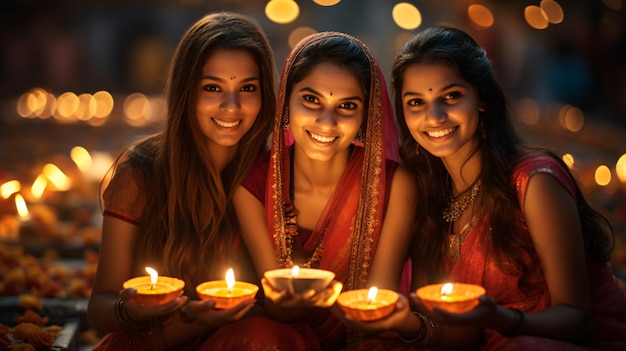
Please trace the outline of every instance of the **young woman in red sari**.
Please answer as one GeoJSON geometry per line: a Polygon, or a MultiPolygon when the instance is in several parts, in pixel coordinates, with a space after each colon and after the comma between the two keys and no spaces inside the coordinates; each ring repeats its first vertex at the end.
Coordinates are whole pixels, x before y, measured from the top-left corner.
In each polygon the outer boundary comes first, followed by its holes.
{"type": "Polygon", "coordinates": [[[235,196],[235,204],[242,228],[242,234],[260,276],[270,269],[293,266],[321,268],[335,273],[337,281],[326,290],[314,296],[307,294],[288,296],[274,290],[265,281],[266,307],[272,318],[255,317],[227,326],[213,336],[215,350],[338,350],[354,337],[325,307],[332,303],[341,289],[364,288],[381,232],[392,231],[409,232],[412,182],[407,172],[397,168],[398,138],[384,80],[377,64],[366,46],[357,39],[343,33],[325,32],[306,37],[293,49],[284,66],[280,87],[271,152],[261,157],[235,196]]]}
{"type": "MultiPolygon", "coordinates": [[[[448,281],[475,284],[485,287],[486,292],[475,309],[467,313],[455,314],[439,310],[428,313],[413,293],[414,313],[410,311],[406,297],[401,299],[394,314],[383,320],[368,324],[346,321],[349,325],[369,331],[394,330],[405,340],[371,339],[352,349],[394,349],[438,347],[487,350],[626,350],[626,295],[607,264],[612,250],[613,233],[607,220],[589,206],[566,165],[554,153],[524,145],[514,131],[503,92],[495,77],[485,51],[465,32],[454,28],[438,27],[424,30],[409,39],[395,61],[392,74],[397,115],[402,135],[401,156],[416,180],[419,196],[415,214],[417,224],[412,245],[413,290],[428,284],[448,281]]],[[[393,251],[378,250],[371,276],[384,276],[382,267],[395,257],[393,251]]],[[[399,249],[408,244],[401,236],[396,242],[393,237],[382,236],[381,240],[395,242],[399,249]]]]}
{"type": "Polygon", "coordinates": [[[112,179],[104,193],[104,214],[102,238],[97,274],[87,313],[90,326],[99,332],[107,334],[93,350],[195,350],[205,336],[224,324],[240,318],[252,309],[254,301],[247,302],[226,310],[213,310],[214,301],[198,301],[194,286],[205,281],[223,279],[227,267],[235,268],[238,279],[255,281],[256,275],[238,234],[238,224],[232,204],[232,196],[257,156],[264,150],[270,133],[275,104],[275,67],[269,42],[260,27],[250,18],[232,13],[216,13],[205,16],[191,26],[181,40],[173,58],[167,86],[168,117],[163,131],[139,141],[123,153],[116,162],[112,179]],[[146,275],[145,266],[153,267],[161,275],[179,278],[185,282],[184,294],[162,306],[142,307],[133,300],[136,289],[122,289],[123,283],[130,278],[146,275]]]}

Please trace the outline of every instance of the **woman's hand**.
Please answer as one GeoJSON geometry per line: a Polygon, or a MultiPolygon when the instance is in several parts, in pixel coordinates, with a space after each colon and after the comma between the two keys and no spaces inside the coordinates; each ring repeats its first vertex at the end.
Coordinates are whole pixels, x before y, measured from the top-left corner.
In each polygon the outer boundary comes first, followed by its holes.
{"type": "MultiPolygon", "coordinates": [[[[466,325],[470,324],[475,326],[486,327],[493,327],[495,317],[499,309],[505,309],[498,305],[493,297],[484,295],[479,298],[479,304],[473,309],[464,313],[455,313],[449,312],[437,307],[433,308],[432,316],[440,322],[450,325],[466,325]]],[[[414,292],[411,295],[412,302],[417,306],[424,308],[420,299],[414,292]]]]}
{"type": "Polygon", "coordinates": [[[284,290],[284,291],[277,290],[271,285],[267,279],[262,278],[262,284],[265,295],[270,300],[276,305],[280,307],[287,308],[327,307],[329,307],[333,305],[343,288],[343,284],[339,281],[333,280],[327,288],[318,292],[314,290],[310,290],[300,293],[295,293],[284,290]]]}
{"type": "Polygon", "coordinates": [[[188,299],[181,290],[179,295],[171,301],[165,304],[157,306],[141,306],[134,300],[137,293],[136,288],[129,288],[120,290],[119,297],[122,301],[125,312],[128,319],[126,322],[133,323],[138,323],[159,317],[170,315],[176,312],[185,305],[188,299]]]}
{"type": "Polygon", "coordinates": [[[178,315],[186,322],[192,322],[201,324],[210,330],[219,328],[223,325],[240,319],[248,313],[253,307],[257,300],[253,299],[244,301],[228,309],[215,309],[214,307],[216,302],[213,300],[209,300],[191,301],[181,308],[178,315]]]}
{"type": "Polygon", "coordinates": [[[360,330],[371,336],[390,331],[398,332],[402,331],[412,324],[411,320],[415,318],[414,322],[418,322],[411,311],[408,299],[400,293],[398,300],[392,313],[389,315],[381,319],[372,321],[361,321],[345,314],[344,313],[339,306],[333,306],[332,313],[348,327],[360,330]]]}

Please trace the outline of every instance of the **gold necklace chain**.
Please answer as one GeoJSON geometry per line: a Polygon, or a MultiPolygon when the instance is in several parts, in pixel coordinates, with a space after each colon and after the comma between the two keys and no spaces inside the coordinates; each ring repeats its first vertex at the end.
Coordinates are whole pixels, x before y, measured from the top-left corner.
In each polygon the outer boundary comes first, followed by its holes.
{"type": "MultiPolygon", "coordinates": [[[[286,267],[290,267],[294,264],[293,259],[293,254],[294,236],[298,235],[298,231],[297,218],[298,212],[292,203],[288,204],[285,204],[285,242],[287,249],[287,255],[286,259],[281,260],[286,267]]],[[[326,225],[322,233],[316,242],[313,253],[307,261],[299,264],[300,267],[309,268],[314,264],[320,261],[324,249],[322,241],[327,229],[328,225],[326,225]]]]}
{"type": "Polygon", "coordinates": [[[451,196],[445,208],[442,213],[444,221],[449,223],[456,221],[459,217],[475,199],[478,192],[480,188],[480,178],[469,190],[465,192],[456,199],[451,196]]]}
{"type": "Polygon", "coordinates": [[[478,217],[472,217],[471,221],[458,233],[452,233],[452,230],[448,237],[448,256],[451,262],[454,263],[461,257],[461,248],[463,245],[469,234],[478,220],[478,217]]]}

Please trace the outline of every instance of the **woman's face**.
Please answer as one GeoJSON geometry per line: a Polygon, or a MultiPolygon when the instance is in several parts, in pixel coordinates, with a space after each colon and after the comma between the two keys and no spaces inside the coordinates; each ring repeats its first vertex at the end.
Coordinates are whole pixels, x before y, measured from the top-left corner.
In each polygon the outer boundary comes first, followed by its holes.
{"type": "Polygon", "coordinates": [[[366,99],[361,89],[357,76],[348,69],[332,63],[324,62],[316,65],[305,78],[293,86],[289,101],[289,124],[297,148],[303,151],[310,159],[324,161],[328,161],[343,153],[347,154],[349,147],[354,139],[364,119],[366,99]]]}
{"type": "Polygon", "coordinates": [[[480,103],[476,90],[455,71],[442,64],[429,64],[417,63],[407,67],[404,73],[401,95],[405,121],[411,134],[418,144],[435,156],[443,158],[450,157],[466,157],[474,150],[477,139],[477,131],[479,123],[479,111],[480,103]]]}
{"type": "Polygon", "coordinates": [[[253,57],[248,51],[237,49],[219,49],[210,56],[202,68],[202,75],[197,93],[196,117],[201,130],[208,142],[210,150],[221,151],[224,147],[231,148],[235,146],[252,126],[258,115],[262,105],[260,70],[253,57]]]}

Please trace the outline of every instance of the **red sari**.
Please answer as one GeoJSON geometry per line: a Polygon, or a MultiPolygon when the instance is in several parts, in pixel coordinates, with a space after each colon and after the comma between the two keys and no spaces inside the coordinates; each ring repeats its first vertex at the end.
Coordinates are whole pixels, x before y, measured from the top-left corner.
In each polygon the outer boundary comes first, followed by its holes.
{"type": "MultiPolygon", "coordinates": [[[[507,338],[490,329],[485,330],[481,350],[606,350],[626,350],[626,294],[606,263],[587,259],[593,322],[589,340],[584,347],[552,339],[526,336],[507,338]]],[[[503,273],[496,264],[495,258],[490,254],[486,241],[482,239],[486,234],[483,218],[472,230],[463,245],[460,259],[450,266],[450,281],[478,284],[486,288],[486,294],[494,297],[498,303],[506,307],[519,309],[524,312],[536,312],[548,308],[551,304],[549,290],[535,251],[527,258],[530,291],[524,293],[517,289],[519,277],[503,273]]],[[[552,157],[540,156],[525,159],[516,166],[513,179],[517,188],[519,202],[523,210],[526,189],[531,176],[538,173],[545,173],[554,177],[575,198],[574,183],[565,170],[552,157]]]]}
{"type": "MultiPolygon", "coordinates": [[[[316,33],[304,39],[295,47],[285,62],[280,87],[270,154],[256,164],[243,185],[264,204],[267,228],[272,237],[277,257],[282,266],[290,267],[293,263],[291,259],[299,254],[310,255],[319,240],[324,247],[319,261],[313,266],[335,272],[337,280],[343,282],[345,290],[364,288],[381,230],[391,177],[399,159],[397,133],[384,79],[378,65],[367,47],[356,39],[345,34],[334,32],[316,33]],[[315,41],[330,36],[345,36],[358,43],[370,60],[371,74],[370,94],[364,141],[353,143],[351,154],[346,168],[313,231],[307,232],[300,228],[297,236],[300,243],[292,246],[287,244],[286,209],[291,205],[290,192],[290,150],[293,143],[290,132],[283,129],[283,118],[288,114],[286,96],[286,78],[293,64],[302,50],[315,41]]],[[[357,333],[350,331],[326,309],[316,308],[305,319],[289,324],[273,321],[268,318],[250,318],[222,328],[211,339],[217,343],[213,349],[241,349],[242,335],[247,339],[258,341],[250,350],[278,349],[283,350],[336,350],[358,337],[357,333]],[[304,340],[302,344],[294,349],[293,340],[304,340]]]]}

